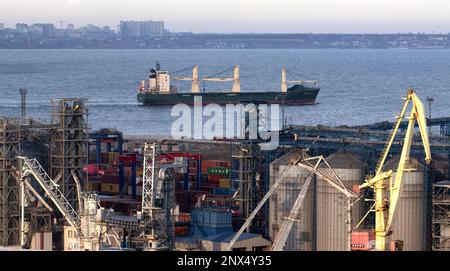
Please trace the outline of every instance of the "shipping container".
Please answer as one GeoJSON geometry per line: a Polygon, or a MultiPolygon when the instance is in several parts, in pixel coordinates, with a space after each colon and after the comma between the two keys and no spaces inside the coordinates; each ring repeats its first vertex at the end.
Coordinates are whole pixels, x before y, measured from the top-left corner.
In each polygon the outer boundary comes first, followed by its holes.
{"type": "Polygon", "coordinates": [[[120,192],[119,188],[119,184],[105,183],[103,183],[102,182],[100,191],[103,193],[112,194],[116,194],[120,192]]]}
{"type": "Polygon", "coordinates": [[[87,191],[100,191],[100,182],[96,181],[89,181],[87,184],[87,188],[86,186],[87,191]]]}
{"type": "Polygon", "coordinates": [[[179,213],[179,214],[176,219],[176,221],[185,222],[190,222],[191,220],[191,214],[189,213],[179,213]]]}
{"type": "Polygon", "coordinates": [[[214,188],[213,193],[215,195],[231,195],[232,193],[231,189],[227,188],[214,188]]]}
{"type": "Polygon", "coordinates": [[[208,172],[208,168],[215,167],[221,167],[230,169],[231,167],[231,163],[230,161],[218,160],[203,160],[202,163],[202,173],[206,174],[208,172]]]}
{"type": "Polygon", "coordinates": [[[225,179],[223,178],[219,180],[219,187],[221,188],[225,188],[230,189],[231,187],[231,180],[229,179],[225,179]]]}
{"type": "Polygon", "coordinates": [[[189,234],[189,226],[175,226],[175,231],[174,229],[175,235],[176,236],[181,236],[189,234]]]}
{"type": "Polygon", "coordinates": [[[207,175],[207,182],[211,184],[219,185],[219,180],[223,178],[223,176],[217,175],[207,175]]]}
{"type": "Polygon", "coordinates": [[[87,165],[83,167],[83,171],[88,174],[91,175],[98,174],[100,169],[99,165],[93,164],[87,164],[87,165]]]}
{"type": "Polygon", "coordinates": [[[351,250],[357,251],[358,250],[364,251],[373,250],[375,247],[375,242],[374,244],[375,236],[374,231],[371,230],[369,231],[352,232],[351,239],[351,250]]]}
{"type": "Polygon", "coordinates": [[[219,176],[225,177],[229,176],[230,172],[230,170],[229,168],[221,167],[209,167],[207,171],[208,175],[221,175],[219,176]]]}

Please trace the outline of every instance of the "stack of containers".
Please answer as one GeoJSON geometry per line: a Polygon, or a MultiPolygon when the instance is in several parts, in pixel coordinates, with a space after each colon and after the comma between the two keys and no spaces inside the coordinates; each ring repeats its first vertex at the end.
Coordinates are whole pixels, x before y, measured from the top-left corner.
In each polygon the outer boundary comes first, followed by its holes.
{"type": "Polygon", "coordinates": [[[228,178],[230,173],[229,172],[231,167],[231,163],[229,161],[217,160],[205,160],[203,161],[202,162],[202,173],[208,175],[208,183],[210,183],[218,185],[221,178],[228,178]]]}

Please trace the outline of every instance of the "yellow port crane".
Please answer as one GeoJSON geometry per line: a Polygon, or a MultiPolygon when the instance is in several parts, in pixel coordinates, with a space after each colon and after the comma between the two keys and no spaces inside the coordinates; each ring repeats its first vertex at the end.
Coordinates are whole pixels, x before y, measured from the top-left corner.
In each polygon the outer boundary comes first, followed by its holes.
{"type": "Polygon", "coordinates": [[[411,171],[407,166],[409,160],[415,125],[417,121],[420,130],[421,138],[425,153],[425,160],[426,164],[431,164],[431,154],[429,142],[425,112],[423,104],[413,89],[409,89],[405,98],[401,112],[397,119],[396,123],[376,168],[375,176],[359,186],[359,189],[373,188],[375,193],[375,249],[379,251],[386,251],[386,237],[392,233],[391,229],[396,213],[400,197],[402,192],[404,172],[411,171]],[[412,107],[405,136],[402,150],[395,178],[393,178],[393,170],[383,172],[382,169],[398,131],[402,119],[405,118],[406,111],[410,102],[412,107]]]}

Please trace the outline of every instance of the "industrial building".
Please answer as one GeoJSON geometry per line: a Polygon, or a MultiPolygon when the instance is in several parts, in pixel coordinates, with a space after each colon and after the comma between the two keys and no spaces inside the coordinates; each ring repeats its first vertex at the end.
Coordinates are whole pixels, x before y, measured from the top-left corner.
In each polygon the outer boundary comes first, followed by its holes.
{"type": "MultiPolygon", "coordinates": [[[[414,124],[402,122],[375,124],[361,127],[285,126],[280,133],[280,144],[276,150],[265,150],[259,146],[265,140],[158,140],[142,137],[128,137],[116,129],[108,128],[92,131],[88,125],[88,100],[81,98],[63,98],[50,100],[50,123],[44,123],[26,117],[26,91],[22,91],[22,118],[0,118],[0,248],[9,249],[82,251],[115,250],[175,250],[186,251],[247,250],[330,251],[375,250],[382,240],[389,250],[450,250],[450,236],[449,203],[450,199],[449,169],[450,139],[450,118],[426,119],[427,126],[440,126],[440,133],[427,136],[413,135],[414,124]],[[395,217],[382,236],[379,221],[380,211],[390,219],[389,206],[396,206],[395,217]],[[401,194],[396,189],[393,180],[400,180],[402,184],[401,194]],[[409,134],[414,141],[400,138],[409,134]]],[[[422,119],[417,119],[422,133],[424,123],[422,119]]],[[[415,99],[414,92],[409,92],[411,99],[415,99]]]]}

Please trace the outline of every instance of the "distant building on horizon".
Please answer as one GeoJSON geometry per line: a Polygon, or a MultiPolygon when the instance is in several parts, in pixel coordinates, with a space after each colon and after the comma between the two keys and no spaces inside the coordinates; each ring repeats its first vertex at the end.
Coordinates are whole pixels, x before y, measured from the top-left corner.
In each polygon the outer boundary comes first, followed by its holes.
{"type": "Polygon", "coordinates": [[[16,32],[19,34],[29,34],[33,36],[40,37],[50,38],[54,37],[55,33],[55,27],[53,24],[49,24],[37,23],[30,26],[28,24],[22,23],[17,23],[16,26],[16,32]]]}
{"type": "Polygon", "coordinates": [[[17,23],[16,25],[16,29],[17,33],[22,34],[27,33],[28,31],[28,25],[24,23],[17,23]]]}
{"type": "Polygon", "coordinates": [[[119,26],[120,36],[123,38],[136,38],[149,37],[157,35],[162,35],[166,33],[164,25],[164,21],[153,21],[121,21],[119,26]]]}
{"type": "Polygon", "coordinates": [[[4,30],[5,26],[4,28],[4,23],[0,23],[0,30],[4,30]]]}
{"type": "Polygon", "coordinates": [[[54,24],[43,24],[39,23],[37,24],[33,24],[30,30],[34,36],[39,36],[47,38],[51,38],[54,37],[55,33],[55,28],[54,24]]]}

